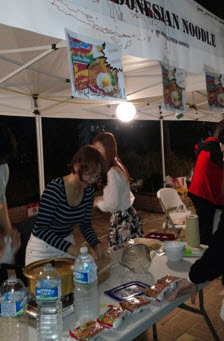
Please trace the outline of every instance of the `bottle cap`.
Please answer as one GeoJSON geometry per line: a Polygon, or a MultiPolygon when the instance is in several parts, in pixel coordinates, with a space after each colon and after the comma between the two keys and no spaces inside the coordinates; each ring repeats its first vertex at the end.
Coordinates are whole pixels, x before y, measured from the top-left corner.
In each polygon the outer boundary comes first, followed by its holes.
{"type": "Polygon", "coordinates": [[[88,253],[88,248],[86,247],[82,247],[81,246],[80,251],[81,254],[88,253]]]}
{"type": "Polygon", "coordinates": [[[53,269],[51,263],[47,263],[43,265],[45,266],[43,268],[45,272],[51,272],[53,269]]]}

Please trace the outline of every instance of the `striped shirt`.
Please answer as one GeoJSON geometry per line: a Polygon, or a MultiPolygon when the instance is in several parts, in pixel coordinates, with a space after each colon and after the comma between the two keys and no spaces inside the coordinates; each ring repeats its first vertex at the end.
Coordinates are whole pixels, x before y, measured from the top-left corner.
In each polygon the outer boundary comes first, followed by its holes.
{"type": "Polygon", "coordinates": [[[66,252],[70,245],[73,245],[64,239],[73,232],[73,224],[79,224],[80,231],[89,244],[93,247],[100,241],[97,238],[91,222],[92,216],[92,211],[95,192],[93,187],[91,186],[84,189],[84,195],[80,204],[74,207],[70,206],[67,201],[64,183],[63,179],[60,177],[50,182],[47,186],[41,198],[39,211],[36,223],[32,232],[34,236],[38,237],[50,245],[62,251],[66,252]]]}

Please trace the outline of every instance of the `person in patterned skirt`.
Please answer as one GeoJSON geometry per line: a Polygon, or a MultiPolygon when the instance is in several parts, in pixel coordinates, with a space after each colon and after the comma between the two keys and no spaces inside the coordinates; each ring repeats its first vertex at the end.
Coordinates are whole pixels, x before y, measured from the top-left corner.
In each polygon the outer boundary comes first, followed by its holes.
{"type": "Polygon", "coordinates": [[[103,191],[103,196],[99,196],[95,198],[95,205],[102,211],[111,213],[109,233],[108,234],[108,253],[117,249],[125,242],[133,238],[143,237],[143,232],[141,220],[133,207],[134,196],[130,190],[129,181],[130,183],[130,177],[126,168],[122,163],[117,154],[117,145],[116,140],[113,134],[108,132],[104,132],[97,135],[93,140],[93,145],[104,155],[106,162],[108,182],[103,191]]]}

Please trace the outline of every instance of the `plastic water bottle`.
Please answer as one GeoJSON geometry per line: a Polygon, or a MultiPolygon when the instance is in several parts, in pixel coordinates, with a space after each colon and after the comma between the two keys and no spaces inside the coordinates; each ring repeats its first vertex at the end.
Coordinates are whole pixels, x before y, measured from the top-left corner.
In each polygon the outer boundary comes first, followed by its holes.
{"type": "Polygon", "coordinates": [[[63,324],[62,313],[61,292],[61,279],[59,274],[53,266],[49,262],[43,266],[43,270],[39,274],[36,280],[36,285],[35,292],[36,290],[37,313],[37,319],[36,323],[37,327],[37,341],[61,341],[62,339],[63,324]]]}
{"type": "Polygon", "coordinates": [[[97,267],[95,262],[92,256],[88,252],[88,247],[81,247],[80,251],[80,255],[76,258],[73,271],[73,275],[75,290],[74,288],[75,304],[75,310],[77,319],[82,323],[89,320],[95,320],[99,315],[99,297],[97,283],[98,278],[97,275],[97,267]]]}
{"type": "Polygon", "coordinates": [[[26,315],[27,303],[27,292],[23,283],[23,282],[14,275],[10,275],[8,279],[4,281],[0,288],[0,341],[29,341],[28,323],[28,319],[26,315]]]}

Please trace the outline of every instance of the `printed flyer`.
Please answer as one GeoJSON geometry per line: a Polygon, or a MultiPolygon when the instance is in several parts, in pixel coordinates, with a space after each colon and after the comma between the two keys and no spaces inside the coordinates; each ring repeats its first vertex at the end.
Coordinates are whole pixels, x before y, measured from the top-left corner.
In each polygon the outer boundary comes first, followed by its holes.
{"type": "Polygon", "coordinates": [[[166,65],[167,64],[160,63],[161,65],[162,74],[163,92],[163,98],[164,102],[162,106],[165,110],[171,111],[177,113],[186,111],[185,96],[185,72],[184,70],[166,65]]]}
{"type": "Polygon", "coordinates": [[[126,99],[125,92],[124,81],[121,57],[121,51],[119,46],[106,43],[93,43],[91,39],[82,36],[65,29],[66,39],[70,70],[71,78],[72,94],[74,97],[78,97],[91,99],[110,100],[122,100],[126,99]]]}
{"type": "Polygon", "coordinates": [[[223,111],[224,107],[224,75],[222,74],[209,73],[205,73],[208,103],[208,109],[212,111],[223,111]]]}

